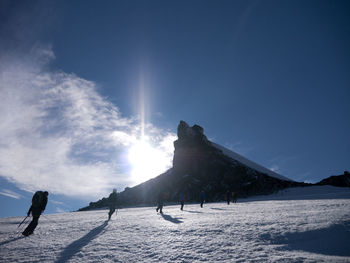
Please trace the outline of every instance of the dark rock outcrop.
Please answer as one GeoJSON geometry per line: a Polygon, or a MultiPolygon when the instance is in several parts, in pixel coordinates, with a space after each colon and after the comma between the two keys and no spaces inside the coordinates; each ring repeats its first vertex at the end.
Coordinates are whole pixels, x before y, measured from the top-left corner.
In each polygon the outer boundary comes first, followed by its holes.
{"type": "MultiPolygon", "coordinates": [[[[173,167],[164,173],[139,185],[131,188],[127,188],[119,194],[119,203],[126,206],[145,204],[153,204],[159,192],[166,193],[168,201],[178,202],[178,197],[180,192],[184,192],[188,201],[199,201],[199,194],[201,190],[206,191],[207,201],[218,201],[224,199],[224,195],[227,190],[237,192],[239,197],[243,197],[260,194],[269,194],[284,188],[295,186],[305,186],[309,184],[295,182],[290,180],[284,180],[270,176],[244,164],[226,155],[211,143],[204,134],[204,129],[197,125],[190,127],[185,121],[180,121],[177,131],[178,139],[174,143],[175,150],[173,160],[173,167]]],[[[95,207],[104,204],[103,199],[94,203],[90,203],[89,207],[95,207]]]]}
{"type": "Polygon", "coordinates": [[[196,200],[199,195],[200,190],[204,190],[211,200],[219,200],[223,198],[223,194],[228,190],[238,192],[238,196],[246,196],[258,194],[268,194],[287,187],[305,185],[304,183],[300,183],[279,179],[260,172],[239,162],[226,155],[211,143],[204,134],[204,129],[197,125],[190,127],[185,121],[180,121],[178,128],[178,139],[174,143],[175,149],[173,161],[173,167],[171,171],[175,184],[175,189],[179,191],[185,191],[190,196],[192,200],[196,200]]]}
{"type": "Polygon", "coordinates": [[[340,187],[350,187],[350,173],[347,171],[345,171],[344,174],[336,176],[331,176],[318,182],[317,185],[330,185],[340,187]]]}

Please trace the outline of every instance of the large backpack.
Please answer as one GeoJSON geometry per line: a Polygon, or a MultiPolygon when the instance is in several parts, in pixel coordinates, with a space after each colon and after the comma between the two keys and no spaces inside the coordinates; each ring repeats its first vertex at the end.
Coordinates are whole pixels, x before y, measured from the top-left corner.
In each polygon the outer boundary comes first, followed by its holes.
{"type": "Polygon", "coordinates": [[[44,199],[44,193],[41,191],[37,191],[34,195],[32,199],[32,206],[35,207],[41,207],[43,203],[44,199]]]}

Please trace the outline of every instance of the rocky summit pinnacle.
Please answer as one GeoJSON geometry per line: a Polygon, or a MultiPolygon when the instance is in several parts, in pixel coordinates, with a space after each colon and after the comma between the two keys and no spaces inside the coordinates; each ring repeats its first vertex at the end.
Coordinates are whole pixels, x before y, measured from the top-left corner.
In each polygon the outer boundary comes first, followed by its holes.
{"type": "MultiPolygon", "coordinates": [[[[201,191],[205,191],[207,201],[218,201],[223,199],[226,192],[229,191],[237,193],[239,197],[243,197],[260,194],[268,194],[287,187],[294,186],[305,185],[307,184],[295,182],[255,163],[223,147],[208,140],[204,133],[204,129],[198,125],[189,126],[185,121],[180,121],[177,130],[178,139],[174,143],[175,149],[173,159],[173,167],[156,177],[136,186],[131,188],[127,188],[119,194],[119,202],[123,205],[153,204],[160,193],[165,193],[168,201],[178,202],[179,193],[185,193],[187,201],[199,201],[201,191]]],[[[103,207],[103,199],[95,203],[91,202],[89,207],[103,207]]]]}
{"type": "Polygon", "coordinates": [[[212,146],[211,142],[207,138],[204,134],[204,130],[200,125],[195,125],[191,127],[184,121],[180,121],[177,130],[178,140],[174,141],[174,146],[175,150],[173,160],[173,169],[177,171],[188,172],[192,171],[194,166],[195,166],[200,162],[205,162],[205,156],[210,152],[215,150],[212,146]]]}

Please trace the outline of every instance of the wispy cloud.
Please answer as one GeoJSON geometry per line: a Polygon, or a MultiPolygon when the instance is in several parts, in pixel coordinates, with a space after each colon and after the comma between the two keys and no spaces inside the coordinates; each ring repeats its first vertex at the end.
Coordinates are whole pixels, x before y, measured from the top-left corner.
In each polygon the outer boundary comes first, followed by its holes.
{"type": "Polygon", "coordinates": [[[276,172],[277,174],[280,170],[279,166],[275,164],[271,165],[268,169],[271,169],[269,170],[276,172]]]}
{"type": "MultiPolygon", "coordinates": [[[[0,62],[0,91],[1,95],[0,112],[0,174],[17,184],[21,189],[32,191],[39,189],[46,189],[56,194],[80,197],[99,197],[117,186],[119,188],[132,184],[130,176],[130,165],[127,161],[128,148],[140,138],[141,126],[138,119],[133,117],[129,118],[122,116],[118,108],[99,94],[96,90],[96,84],[72,74],[68,74],[61,72],[52,72],[44,69],[43,61],[51,59],[55,56],[50,49],[42,49],[32,53],[32,59],[5,59],[0,62]]],[[[145,128],[151,145],[163,153],[167,161],[166,167],[170,167],[173,150],[172,143],[176,135],[147,123],[145,128]]],[[[164,171],[155,171],[155,176],[164,171]]]]}
{"type": "Polygon", "coordinates": [[[19,194],[10,190],[6,189],[0,189],[0,195],[6,196],[12,198],[17,199],[19,199],[23,196],[19,194]]]}
{"type": "Polygon", "coordinates": [[[276,157],[269,159],[271,160],[266,161],[266,167],[272,171],[287,177],[293,180],[295,180],[295,178],[290,177],[290,172],[289,174],[285,171],[284,167],[288,164],[290,160],[294,160],[293,159],[292,157],[286,157],[278,156],[276,157]]]}
{"type": "Polygon", "coordinates": [[[300,172],[295,175],[296,179],[296,180],[301,181],[307,183],[316,183],[316,182],[315,178],[314,180],[310,180],[311,176],[311,172],[300,172]]]}
{"type": "Polygon", "coordinates": [[[50,202],[56,205],[64,205],[64,203],[60,201],[52,200],[54,199],[50,198],[49,201],[50,202]]]}
{"type": "Polygon", "coordinates": [[[275,172],[282,174],[287,177],[293,180],[297,181],[310,182],[309,178],[311,177],[311,173],[310,172],[300,171],[298,167],[298,163],[300,159],[300,157],[296,156],[277,156],[273,158],[272,158],[267,162],[268,164],[269,169],[275,172]],[[288,169],[286,168],[289,167],[288,169]]]}

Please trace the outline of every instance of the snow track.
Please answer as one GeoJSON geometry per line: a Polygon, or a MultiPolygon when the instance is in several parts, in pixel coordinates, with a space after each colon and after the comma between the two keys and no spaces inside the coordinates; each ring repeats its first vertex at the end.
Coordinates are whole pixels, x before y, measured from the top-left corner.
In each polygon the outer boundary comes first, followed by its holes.
{"type": "Polygon", "coordinates": [[[117,215],[113,215],[111,221],[107,221],[107,210],[46,215],[41,218],[34,235],[28,238],[22,238],[16,233],[21,217],[0,219],[0,262],[350,262],[350,192],[346,197],[343,191],[350,191],[346,189],[333,187],[334,197],[337,191],[342,192],[341,199],[292,200],[268,200],[239,202],[235,204],[216,203],[204,204],[204,208],[200,208],[199,204],[185,205],[184,211],[180,211],[180,206],[164,206],[164,215],[157,214],[154,207],[120,209],[117,215]]]}

